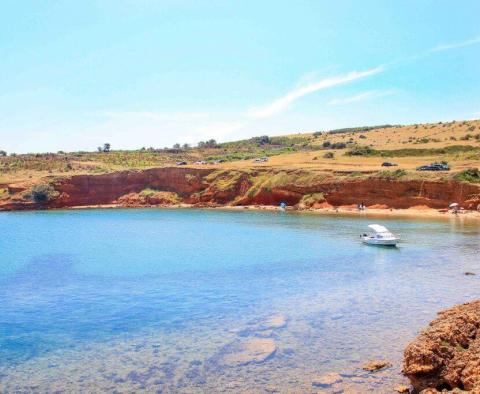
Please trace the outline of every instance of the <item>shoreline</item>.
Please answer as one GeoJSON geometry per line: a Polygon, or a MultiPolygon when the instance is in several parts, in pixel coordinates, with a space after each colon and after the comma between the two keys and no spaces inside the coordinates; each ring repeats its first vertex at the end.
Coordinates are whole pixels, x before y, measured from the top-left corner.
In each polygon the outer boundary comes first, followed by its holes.
{"type": "Polygon", "coordinates": [[[277,206],[269,205],[246,205],[232,206],[234,205],[204,206],[193,204],[151,205],[140,206],[128,206],[120,204],[97,204],[93,205],[86,205],[65,207],[38,209],[29,209],[1,211],[0,212],[25,212],[73,210],[116,209],[198,209],[213,210],[236,211],[260,211],[279,212],[283,211],[291,213],[320,215],[331,216],[350,216],[380,218],[386,218],[427,219],[455,219],[480,221],[480,211],[464,210],[454,214],[452,210],[440,210],[433,208],[422,207],[418,208],[414,207],[401,209],[397,208],[367,208],[363,211],[350,207],[337,207],[311,208],[299,209],[287,206],[284,210],[277,206]]]}

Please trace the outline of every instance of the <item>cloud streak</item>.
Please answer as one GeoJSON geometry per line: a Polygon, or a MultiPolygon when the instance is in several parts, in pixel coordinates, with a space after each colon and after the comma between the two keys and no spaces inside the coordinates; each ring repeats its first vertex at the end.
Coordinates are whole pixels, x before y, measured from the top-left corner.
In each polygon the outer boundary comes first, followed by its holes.
{"type": "Polygon", "coordinates": [[[395,94],[395,91],[390,90],[388,91],[367,91],[350,97],[333,99],[327,105],[342,105],[366,100],[379,97],[383,97],[395,94]]]}
{"type": "Polygon", "coordinates": [[[480,36],[478,36],[461,42],[449,44],[442,44],[430,50],[429,53],[433,53],[438,52],[459,48],[480,44],[480,36]]]}
{"type": "Polygon", "coordinates": [[[306,95],[335,86],[355,81],[384,71],[384,66],[378,66],[378,67],[361,72],[355,71],[339,76],[327,78],[324,79],[293,90],[283,96],[264,106],[252,109],[247,113],[248,117],[255,119],[268,118],[281,112],[287,108],[295,101],[306,95]]]}

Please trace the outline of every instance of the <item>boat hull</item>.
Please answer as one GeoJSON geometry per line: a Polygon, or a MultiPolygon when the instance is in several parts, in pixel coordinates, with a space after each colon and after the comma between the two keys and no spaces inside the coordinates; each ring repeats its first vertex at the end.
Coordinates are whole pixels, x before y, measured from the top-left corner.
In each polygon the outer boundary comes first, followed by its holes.
{"type": "Polygon", "coordinates": [[[388,246],[396,246],[399,241],[398,239],[382,239],[368,238],[364,238],[363,237],[362,242],[369,245],[388,246]]]}

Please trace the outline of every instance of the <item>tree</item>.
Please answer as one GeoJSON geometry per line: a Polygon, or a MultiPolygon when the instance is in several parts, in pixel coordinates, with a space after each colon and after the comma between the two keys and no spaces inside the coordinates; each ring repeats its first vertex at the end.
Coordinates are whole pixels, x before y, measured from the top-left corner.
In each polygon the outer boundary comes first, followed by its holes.
{"type": "Polygon", "coordinates": [[[215,148],[217,147],[217,143],[215,139],[211,139],[205,142],[205,146],[208,148],[215,148]]]}
{"type": "Polygon", "coordinates": [[[186,150],[187,150],[191,147],[190,146],[188,143],[184,143],[183,145],[183,149],[186,150]]]}
{"type": "Polygon", "coordinates": [[[269,136],[267,135],[264,135],[260,136],[251,138],[251,141],[256,144],[261,145],[269,144],[271,141],[269,136]]]}
{"type": "Polygon", "coordinates": [[[206,143],[204,141],[200,141],[199,143],[198,141],[197,147],[201,149],[205,147],[206,143]]]}
{"type": "Polygon", "coordinates": [[[103,148],[99,146],[98,148],[97,146],[97,151],[99,152],[103,152],[103,148]]]}
{"type": "Polygon", "coordinates": [[[173,146],[173,149],[180,149],[180,144],[179,143],[175,143],[173,146]]]}
{"type": "Polygon", "coordinates": [[[7,156],[7,152],[3,150],[0,150],[0,157],[4,157],[7,156]]]}
{"type": "Polygon", "coordinates": [[[107,153],[110,152],[111,148],[111,144],[109,143],[105,143],[103,147],[103,152],[107,153]]]}

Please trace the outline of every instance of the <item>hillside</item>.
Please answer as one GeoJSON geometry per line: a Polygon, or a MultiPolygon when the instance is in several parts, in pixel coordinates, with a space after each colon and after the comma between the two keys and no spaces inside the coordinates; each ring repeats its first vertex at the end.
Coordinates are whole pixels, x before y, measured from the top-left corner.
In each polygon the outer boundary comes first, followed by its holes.
{"type": "MultiPolygon", "coordinates": [[[[195,148],[179,149],[144,149],[132,151],[85,152],[13,155],[0,157],[0,203],[5,206],[32,205],[30,190],[36,186],[52,186],[51,200],[57,200],[58,206],[61,192],[54,185],[65,184],[79,176],[88,176],[93,186],[98,176],[113,174],[118,182],[130,182],[131,177],[114,175],[123,171],[155,169],[181,167],[183,174],[202,172],[197,191],[205,195],[211,192],[211,199],[192,197],[193,191],[183,190],[170,201],[168,195],[158,196],[157,192],[178,192],[174,185],[179,179],[172,179],[172,186],[162,182],[162,188],[152,188],[153,181],[144,178],[132,187],[119,187],[120,194],[98,203],[116,203],[123,194],[144,192],[143,197],[133,196],[119,201],[123,205],[149,205],[145,195],[156,195],[158,204],[168,203],[257,204],[275,204],[283,200],[297,204],[306,196],[316,193],[332,192],[322,186],[326,183],[350,184],[361,181],[371,184],[373,179],[413,182],[418,193],[423,193],[416,182],[432,181],[452,185],[459,183],[480,183],[480,176],[477,169],[480,165],[480,120],[404,126],[387,126],[361,127],[275,137],[263,136],[235,142],[202,144],[195,148]],[[448,162],[452,171],[416,171],[417,167],[433,162],[448,162]],[[268,190],[278,190],[277,197],[272,197],[261,193],[259,198],[246,198],[268,190]],[[395,167],[382,167],[384,161],[396,163],[395,167]],[[257,162],[252,159],[268,156],[268,161],[257,162]],[[244,185],[237,183],[239,179],[245,180],[244,185]],[[295,198],[287,196],[293,190],[295,198]],[[178,161],[188,164],[178,166],[178,161]]],[[[373,199],[360,195],[344,199],[324,199],[331,205],[352,204],[361,197],[373,204],[388,205],[385,201],[379,203],[379,194],[373,199]]],[[[424,201],[418,204],[437,208],[448,203],[448,198],[436,197],[434,203],[424,201]]],[[[468,201],[471,208],[476,207],[476,198],[480,196],[456,196],[462,202],[468,201]]],[[[395,207],[407,207],[414,201],[404,200],[395,207]]],[[[68,205],[74,204],[75,196],[69,195],[68,205]]],[[[98,190],[91,194],[102,195],[98,190]]],[[[402,193],[402,187],[397,187],[398,192],[402,193]]]]}

